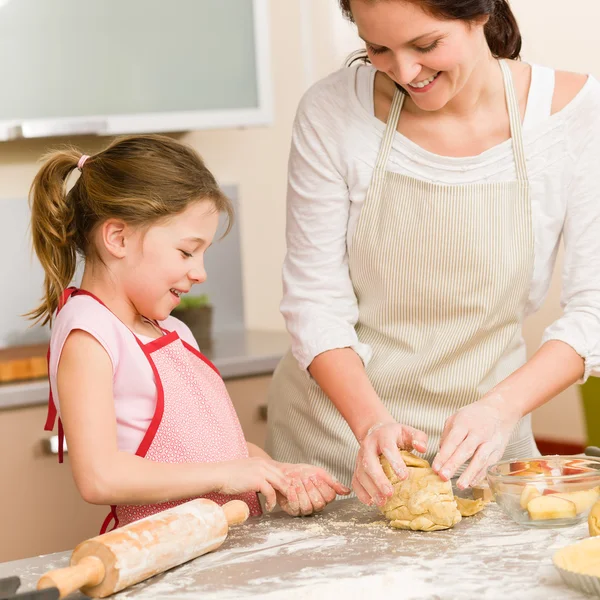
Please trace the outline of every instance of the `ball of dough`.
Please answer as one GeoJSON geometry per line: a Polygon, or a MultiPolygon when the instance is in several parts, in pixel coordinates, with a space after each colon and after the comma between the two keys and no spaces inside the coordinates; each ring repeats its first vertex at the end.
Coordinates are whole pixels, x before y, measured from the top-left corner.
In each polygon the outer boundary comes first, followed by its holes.
{"type": "Polygon", "coordinates": [[[401,451],[402,458],[407,466],[408,478],[401,482],[387,460],[383,455],[380,459],[384,472],[393,486],[393,495],[380,510],[391,522],[392,527],[417,531],[433,531],[451,528],[461,521],[462,516],[469,516],[481,510],[484,505],[483,501],[471,501],[460,499],[462,503],[458,505],[453,493],[451,482],[442,480],[431,468],[428,461],[418,457],[409,452],[401,451]]]}

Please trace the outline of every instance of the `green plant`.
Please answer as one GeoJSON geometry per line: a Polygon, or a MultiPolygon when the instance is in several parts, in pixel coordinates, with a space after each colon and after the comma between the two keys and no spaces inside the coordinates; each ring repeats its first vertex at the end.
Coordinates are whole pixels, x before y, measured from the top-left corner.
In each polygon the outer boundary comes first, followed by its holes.
{"type": "Polygon", "coordinates": [[[174,310],[183,310],[188,309],[205,307],[210,305],[209,298],[207,294],[202,294],[198,296],[187,295],[182,296],[179,304],[174,310]]]}

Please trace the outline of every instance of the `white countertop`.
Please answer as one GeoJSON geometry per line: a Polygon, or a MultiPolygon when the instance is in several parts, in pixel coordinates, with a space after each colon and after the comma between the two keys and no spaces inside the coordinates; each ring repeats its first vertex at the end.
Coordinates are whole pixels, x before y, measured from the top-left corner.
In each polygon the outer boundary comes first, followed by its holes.
{"type": "MultiPolygon", "coordinates": [[[[208,358],[212,360],[224,379],[253,376],[272,373],[280,360],[287,351],[290,343],[288,334],[284,332],[264,331],[253,331],[249,330],[216,334],[212,347],[204,352],[208,358]]],[[[45,404],[48,399],[48,384],[47,379],[11,384],[0,385],[0,409],[4,409],[30,405],[45,404]]]]}
{"type": "MultiPolygon", "coordinates": [[[[263,600],[329,599],[350,600],[356,599],[467,600],[493,599],[562,600],[582,599],[586,596],[565,586],[550,559],[558,548],[587,536],[587,524],[561,529],[529,529],[515,524],[493,503],[477,516],[464,519],[452,530],[428,533],[393,530],[376,510],[364,506],[354,499],[335,502],[319,515],[294,519],[281,513],[250,520],[246,524],[232,529],[228,538],[220,549],[115,595],[118,599],[151,600],[167,597],[171,600],[222,600],[256,598],[263,600]]],[[[0,564],[0,577],[19,575],[23,584],[22,591],[33,589],[39,576],[48,570],[68,565],[69,553],[63,553],[0,564]]]]}

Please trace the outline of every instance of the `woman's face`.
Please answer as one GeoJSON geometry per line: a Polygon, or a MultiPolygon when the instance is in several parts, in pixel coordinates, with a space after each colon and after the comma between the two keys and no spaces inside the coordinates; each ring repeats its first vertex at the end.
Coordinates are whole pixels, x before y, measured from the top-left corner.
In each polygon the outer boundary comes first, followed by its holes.
{"type": "Polygon", "coordinates": [[[410,95],[415,104],[423,110],[434,111],[443,108],[463,89],[479,61],[490,54],[483,29],[486,19],[470,23],[460,20],[443,20],[428,13],[421,8],[418,1],[392,0],[351,0],[351,9],[360,37],[365,41],[368,55],[374,67],[402,86],[410,95]]]}

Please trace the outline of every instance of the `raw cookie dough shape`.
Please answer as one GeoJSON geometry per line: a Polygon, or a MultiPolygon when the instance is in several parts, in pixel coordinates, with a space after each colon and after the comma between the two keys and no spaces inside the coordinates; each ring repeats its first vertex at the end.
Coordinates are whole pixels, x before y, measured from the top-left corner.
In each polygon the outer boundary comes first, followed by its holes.
{"type": "Polygon", "coordinates": [[[600,500],[593,505],[588,516],[588,527],[590,536],[600,536],[600,500]]]}
{"type": "Polygon", "coordinates": [[[458,509],[462,517],[467,517],[472,516],[476,514],[482,510],[485,506],[485,501],[481,498],[474,499],[462,498],[455,495],[455,500],[457,504],[458,509]]]}
{"type": "Polygon", "coordinates": [[[392,527],[417,531],[432,531],[449,529],[461,521],[462,516],[470,516],[481,510],[485,503],[481,500],[458,499],[454,497],[451,482],[443,482],[431,468],[428,461],[418,457],[409,452],[401,451],[402,458],[405,462],[409,474],[406,480],[401,482],[385,457],[380,457],[383,470],[391,483],[394,491],[393,495],[380,510],[391,522],[392,527]]]}
{"type": "Polygon", "coordinates": [[[600,577],[600,538],[596,537],[591,537],[564,547],[558,550],[553,557],[553,561],[556,566],[569,572],[596,577],[600,577]]]}

